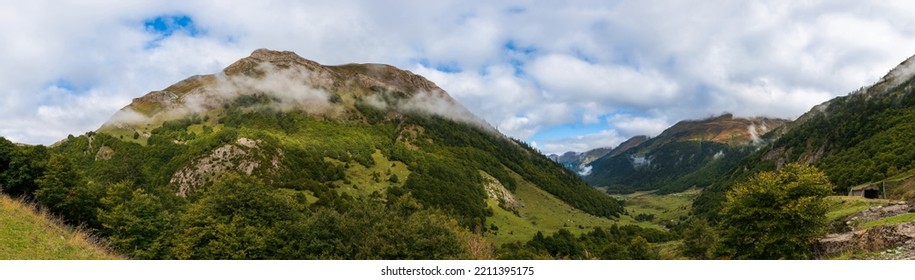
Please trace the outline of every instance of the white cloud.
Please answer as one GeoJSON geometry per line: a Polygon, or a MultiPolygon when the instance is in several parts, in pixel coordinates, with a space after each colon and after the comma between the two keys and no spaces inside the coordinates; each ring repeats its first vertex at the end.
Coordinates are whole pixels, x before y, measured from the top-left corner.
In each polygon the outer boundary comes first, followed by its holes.
{"type": "MultiPolygon", "coordinates": [[[[22,142],[50,144],[66,136],[94,129],[133,98],[163,88],[190,75],[213,73],[258,48],[289,50],[321,63],[378,62],[405,68],[430,78],[473,112],[510,136],[525,139],[547,128],[572,124],[595,124],[610,119],[608,130],[623,137],[656,133],[662,125],[689,118],[699,118],[729,110],[740,116],[763,115],[793,119],[814,105],[874,82],[915,51],[915,6],[909,1],[866,2],[849,0],[827,1],[680,1],[661,4],[642,1],[558,1],[530,5],[526,2],[490,2],[467,5],[461,1],[250,1],[228,4],[214,0],[190,1],[72,1],[4,1],[0,6],[0,88],[0,135],[22,142]],[[153,49],[147,45],[158,36],[147,31],[142,22],[160,15],[188,15],[201,32],[195,38],[180,32],[159,41],[153,49]],[[614,112],[632,112],[622,117],[614,112]],[[448,72],[435,69],[446,65],[448,72]]],[[[542,147],[568,140],[570,150],[578,137],[539,141],[542,147]]]]}
{"type": "Polygon", "coordinates": [[[656,136],[662,132],[662,131],[671,126],[666,120],[657,118],[651,118],[632,116],[628,114],[617,114],[608,118],[607,122],[626,135],[634,136],[641,135],[652,137],[656,136]]]}
{"type": "Polygon", "coordinates": [[[514,71],[510,65],[492,65],[485,69],[486,74],[470,72],[448,73],[425,67],[420,65],[416,67],[415,72],[428,78],[444,89],[453,97],[475,114],[483,118],[502,132],[507,135],[521,139],[529,137],[544,126],[558,124],[564,121],[574,121],[569,119],[570,111],[561,104],[550,104],[543,102],[533,84],[528,80],[515,76],[514,71]]]}
{"type": "Polygon", "coordinates": [[[599,132],[595,133],[566,138],[556,139],[540,144],[537,148],[544,154],[562,154],[568,151],[586,151],[598,148],[607,147],[615,147],[627,139],[614,130],[604,130],[599,132]]]}
{"type": "Polygon", "coordinates": [[[527,69],[531,74],[533,78],[540,82],[548,92],[549,99],[564,102],[586,100],[595,101],[618,107],[628,107],[649,108],[668,105],[676,99],[677,85],[665,78],[655,71],[641,72],[629,67],[617,65],[598,65],[589,63],[567,55],[552,54],[536,59],[530,63],[527,69]]]}

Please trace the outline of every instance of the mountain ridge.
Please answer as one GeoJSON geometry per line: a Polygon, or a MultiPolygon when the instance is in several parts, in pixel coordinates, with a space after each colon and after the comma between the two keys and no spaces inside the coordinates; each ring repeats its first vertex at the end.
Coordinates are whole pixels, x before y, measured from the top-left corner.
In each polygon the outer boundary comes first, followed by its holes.
{"type": "Polygon", "coordinates": [[[915,96],[912,85],[915,80],[915,56],[911,56],[892,69],[877,82],[815,106],[795,120],[765,136],[770,143],[730,168],[708,176],[723,178],[702,192],[694,204],[695,213],[714,217],[724,200],[724,193],[735,183],[759,171],[774,171],[789,163],[812,165],[824,171],[836,187],[835,193],[846,194],[850,188],[864,184],[880,185],[891,199],[912,199],[910,173],[915,167],[915,154],[908,151],[915,148],[908,139],[915,138],[915,129],[909,120],[915,117],[915,96]]]}
{"type": "Polygon", "coordinates": [[[400,113],[412,110],[418,110],[473,124],[496,133],[495,128],[471,113],[431,81],[406,70],[383,64],[346,64],[334,66],[326,66],[299,56],[293,52],[257,49],[249,56],[232,63],[217,74],[195,75],[158,91],[153,91],[135,99],[109,119],[98,131],[124,130],[146,136],[149,132],[144,126],[182,118],[190,114],[217,111],[226,103],[243,96],[265,97],[273,100],[273,104],[279,111],[303,110],[315,115],[336,118],[345,117],[354,112],[357,101],[363,101],[370,105],[382,108],[392,106],[400,113]],[[385,97],[378,97],[377,92],[383,92],[385,97]]]}
{"type": "Polygon", "coordinates": [[[655,190],[660,189],[669,192],[682,191],[697,184],[690,176],[708,166],[723,165],[716,162],[731,162],[747,154],[765,142],[760,136],[784,124],[785,120],[761,117],[743,118],[736,118],[731,114],[726,113],[719,116],[698,120],[683,120],[666,129],[656,137],[650,138],[636,137],[622,149],[590,162],[590,173],[583,177],[586,181],[595,186],[606,187],[609,191],[626,193],[638,190],[655,190]]]}
{"type": "Polygon", "coordinates": [[[216,74],[193,76],[135,99],[98,130],[65,139],[48,150],[48,158],[36,158],[37,166],[52,166],[55,174],[70,177],[45,182],[76,182],[42,191],[39,201],[62,214],[67,221],[97,230],[126,255],[137,258],[274,258],[297,259],[332,258],[491,258],[493,244],[530,240],[538,232],[550,232],[567,227],[575,233],[622,222],[622,207],[618,201],[588,186],[577,175],[556,164],[525,143],[506,137],[472,114],[432,82],[412,73],[386,65],[368,64],[321,65],[290,52],[257,50],[216,74]],[[143,228],[132,222],[143,216],[143,228]],[[234,230],[251,229],[257,233],[239,233],[234,230]],[[396,250],[383,244],[400,244],[396,250]],[[219,244],[235,244],[234,250],[219,244]],[[315,243],[348,245],[323,246],[315,243]]]}

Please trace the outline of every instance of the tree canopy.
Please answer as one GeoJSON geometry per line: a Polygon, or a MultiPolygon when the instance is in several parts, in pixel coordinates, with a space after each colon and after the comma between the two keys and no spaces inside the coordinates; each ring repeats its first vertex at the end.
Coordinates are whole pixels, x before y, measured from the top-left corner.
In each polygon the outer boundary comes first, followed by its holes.
{"type": "Polygon", "coordinates": [[[827,225],[826,213],[827,206],[823,198],[832,192],[833,187],[826,175],[814,167],[795,164],[788,164],[778,172],[761,172],[744,182],[738,184],[727,193],[726,203],[721,212],[722,249],[724,254],[740,259],[803,259],[810,258],[812,244],[816,237],[825,232],[827,225]]]}

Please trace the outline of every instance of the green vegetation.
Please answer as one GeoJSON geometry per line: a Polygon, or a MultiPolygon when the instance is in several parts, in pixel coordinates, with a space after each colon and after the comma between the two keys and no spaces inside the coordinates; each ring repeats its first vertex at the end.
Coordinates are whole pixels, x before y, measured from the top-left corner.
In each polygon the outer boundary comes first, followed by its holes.
{"type": "MultiPolygon", "coordinates": [[[[725,171],[710,175],[721,179],[699,197],[694,205],[695,213],[714,219],[724,202],[724,194],[734,184],[758,172],[775,170],[780,162],[805,162],[813,164],[827,175],[835,187],[834,193],[845,194],[852,187],[862,184],[898,180],[906,176],[908,171],[915,169],[915,142],[909,140],[915,138],[915,123],[911,122],[915,115],[915,96],[912,92],[912,79],[891,87],[882,82],[875,85],[829,101],[826,105],[815,108],[788,126],[763,137],[776,140],[772,144],[754,153],[725,171]]],[[[911,185],[889,190],[890,198],[907,199],[915,197],[914,187],[911,185]]]]}
{"type": "Polygon", "coordinates": [[[727,200],[721,214],[721,249],[724,254],[740,259],[803,259],[811,257],[812,245],[816,237],[825,233],[828,222],[826,215],[828,205],[823,199],[832,191],[832,186],[825,174],[813,167],[803,166],[795,164],[787,164],[779,173],[767,172],[759,173],[748,180],[735,186],[727,195],[727,200]]]}
{"type": "Polygon", "coordinates": [[[518,179],[517,189],[511,194],[524,205],[513,212],[498,206],[498,202],[492,198],[487,200],[488,206],[493,209],[493,216],[487,218],[487,223],[496,226],[497,230],[490,230],[487,238],[497,245],[530,240],[536,233],[541,231],[550,234],[563,228],[573,234],[582,234],[597,228],[615,224],[620,226],[635,225],[651,228],[660,229],[657,225],[646,222],[639,222],[628,216],[624,216],[614,219],[610,219],[591,215],[569,205],[547,192],[524,180],[518,179]]]}
{"type": "Polygon", "coordinates": [[[634,217],[642,216],[646,218],[650,216],[655,223],[664,224],[670,224],[681,220],[689,216],[692,202],[699,194],[701,190],[697,188],[693,188],[683,192],[668,194],[659,194],[656,192],[637,192],[625,195],[617,195],[618,199],[623,200],[628,215],[634,217]]]}
{"type": "Polygon", "coordinates": [[[718,169],[731,167],[733,162],[742,158],[752,150],[748,147],[732,147],[721,143],[706,141],[680,141],[667,143],[660,145],[653,143],[664,139],[655,138],[647,141],[636,148],[616,156],[608,158],[602,158],[591,163],[592,167],[591,175],[584,178],[587,182],[596,186],[607,186],[609,192],[615,194],[626,194],[638,191],[662,189],[662,193],[673,193],[682,191],[695,186],[704,187],[714,182],[704,174],[718,169]],[[646,161],[642,164],[637,164],[635,158],[646,161]],[[721,152],[720,158],[715,157],[721,152]]]}
{"type": "Polygon", "coordinates": [[[868,199],[863,197],[851,196],[828,196],[825,200],[828,205],[828,210],[826,214],[827,220],[834,221],[842,220],[852,215],[875,206],[884,206],[890,204],[891,201],[879,199],[868,199]]]}
{"type": "Polygon", "coordinates": [[[868,229],[879,226],[886,225],[892,225],[910,222],[915,220],[915,213],[906,213],[900,215],[892,216],[865,222],[857,226],[857,228],[862,229],[868,229]]]}
{"type": "Polygon", "coordinates": [[[619,150],[591,162],[591,174],[583,178],[591,185],[605,187],[610,194],[627,194],[640,191],[656,191],[660,194],[665,194],[681,192],[693,187],[704,188],[714,184],[720,179],[720,174],[730,171],[739,162],[757,149],[748,127],[764,126],[772,128],[780,126],[786,121],[777,119],[751,119],[735,118],[729,113],[717,117],[691,121],[682,121],[667,129],[656,137],[642,141],[639,137],[631,139],[636,146],[624,146],[619,150]]]}
{"type": "MultiPolygon", "coordinates": [[[[574,207],[593,215],[604,217],[616,217],[622,211],[622,207],[612,199],[599,193],[580,180],[578,175],[563,168],[558,164],[541,155],[523,142],[506,139],[470,125],[449,121],[433,116],[409,118],[417,125],[424,128],[432,141],[419,141],[420,151],[429,151],[476,166],[496,178],[509,190],[514,190],[516,181],[507,174],[511,171],[574,207]]],[[[401,157],[412,167],[423,163],[411,161],[417,153],[406,153],[406,146],[395,145],[395,157],[401,157]]],[[[466,177],[454,177],[458,178],[468,178],[472,182],[480,182],[477,175],[468,172],[466,177]]],[[[423,160],[431,160],[426,156],[423,160]]],[[[439,158],[439,162],[447,160],[439,158]]],[[[460,166],[451,166],[457,169],[460,166]]]]}
{"type": "Polygon", "coordinates": [[[878,259],[882,252],[862,251],[847,251],[849,252],[844,252],[837,255],[827,257],[826,260],[874,260],[878,259]]]}
{"type": "Polygon", "coordinates": [[[537,231],[567,227],[578,233],[614,223],[610,219],[623,210],[617,201],[587,186],[579,179],[524,144],[471,125],[419,113],[402,114],[359,105],[344,118],[323,118],[298,111],[280,112],[267,105],[275,101],[256,95],[238,100],[208,114],[191,114],[181,119],[165,121],[149,130],[149,137],[131,131],[128,136],[93,133],[69,138],[54,147],[19,147],[0,140],[0,160],[4,192],[32,197],[71,224],[87,226],[108,240],[116,251],[136,259],[358,259],[493,258],[492,239],[501,244],[531,239],[537,231]],[[497,178],[507,190],[524,198],[538,196],[548,204],[521,209],[518,215],[488,201],[480,171],[497,178]]]}
{"type": "Polygon", "coordinates": [[[632,225],[619,227],[615,225],[608,228],[596,228],[589,232],[584,233],[576,237],[568,230],[562,229],[551,235],[545,235],[538,231],[532,239],[524,243],[519,242],[506,244],[501,247],[499,258],[504,259],[633,259],[637,260],[660,259],[659,250],[651,243],[661,243],[670,241],[674,236],[664,231],[644,228],[632,225]]]}
{"type": "Polygon", "coordinates": [[[380,150],[376,150],[372,155],[372,160],[374,164],[368,167],[356,162],[346,163],[331,159],[327,159],[338,166],[350,166],[343,171],[345,179],[341,179],[333,182],[339,187],[339,190],[354,196],[363,196],[368,195],[374,192],[381,192],[390,187],[402,187],[405,181],[398,179],[409,177],[410,171],[407,165],[402,162],[389,160],[380,150]],[[392,178],[397,178],[396,180],[392,180],[392,178]]]}
{"type": "Polygon", "coordinates": [[[36,180],[39,186],[34,195],[38,202],[47,207],[53,212],[62,215],[65,220],[74,223],[85,223],[91,226],[98,226],[95,216],[98,202],[101,195],[95,184],[89,184],[77,170],[69,158],[56,154],[51,157],[48,163],[46,172],[36,180]]]}
{"type": "Polygon", "coordinates": [[[122,258],[109,252],[93,237],[83,230],[77,230],[65,225],[46,211],[39,211],[32,206],[13,199],[5,195],[0,195],[0,249],[0,259],[9,260],[38,260],[61,259],[67,260],[96,259],[118,259],[122,258]]]}
{"type": "Polygon", "coordinates": [[[686,222],[686,227],[682,233],[683,243],[680,249],[684,256],[694,259],[709,259],[713,257],[718,243],[718,237],[717,233],[707,222],[707,221],[701,218],[694,217],[686,222]]]}
{"type": "Polygon", "coordinates": [[[18,147],[4,138],[0,138],[0,191],[15,197],[27,195],[39,188],[36,179],[44,173],[49,156],[48,150],[43,146],[34,146],[18,147]]]}

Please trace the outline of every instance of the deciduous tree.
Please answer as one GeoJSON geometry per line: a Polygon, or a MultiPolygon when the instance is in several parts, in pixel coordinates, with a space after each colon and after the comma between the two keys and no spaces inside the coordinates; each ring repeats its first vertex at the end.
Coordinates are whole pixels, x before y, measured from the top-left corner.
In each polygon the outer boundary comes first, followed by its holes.
{"type": "Polygon", "coordinates": [[[760,172],[747,181],[739,184],[727,193],[726,203],[721,213],[722,247],[725,253],[739,259],[805,259],[811,257],[811,247],[815,239],[826,231],[827,221],[825,215],[828,206],[822,199],[832,192],[833,187],[825,174],[814,167],[788,163],[780,172],[760,172]]]}

